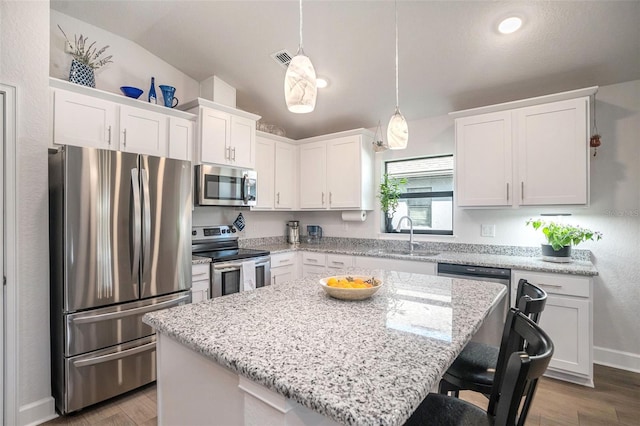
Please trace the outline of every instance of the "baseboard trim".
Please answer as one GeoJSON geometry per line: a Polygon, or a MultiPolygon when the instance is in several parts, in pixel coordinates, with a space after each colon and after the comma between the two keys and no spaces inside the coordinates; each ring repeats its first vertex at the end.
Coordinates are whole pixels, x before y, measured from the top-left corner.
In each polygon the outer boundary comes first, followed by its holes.
{"type": "Polygon", "coordinates": [[[597,364],[620,369],[638,373],[640,373],[640,354],[638,354],[599,347],[594,347],[594,363],[597,364]]]}
{"type": "Polygon", "coordinates": [[[19,425],[28,426],[37,425],[53,419],[58,416],[55,410],[54,397],[47,397],[37,401],[33,402],[20,407],[19,412],[19,425]]]}

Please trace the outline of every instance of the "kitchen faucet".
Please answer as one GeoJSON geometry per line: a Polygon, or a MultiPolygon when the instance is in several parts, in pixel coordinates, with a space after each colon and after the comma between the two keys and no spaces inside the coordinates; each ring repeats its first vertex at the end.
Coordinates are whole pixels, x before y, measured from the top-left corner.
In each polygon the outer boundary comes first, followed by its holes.
{"type": "Polygon", "coordinates": [[[410,251],[412,252],[414,248],[413,237],[413,226],[412,219],[408,216],[402,216],[399,220],[395,230],[399,230],[400,226],[402,222],[405,217],[408,221],[410,226],[410,234],[409,232],[410,238],[409,236],[410,251]]]}

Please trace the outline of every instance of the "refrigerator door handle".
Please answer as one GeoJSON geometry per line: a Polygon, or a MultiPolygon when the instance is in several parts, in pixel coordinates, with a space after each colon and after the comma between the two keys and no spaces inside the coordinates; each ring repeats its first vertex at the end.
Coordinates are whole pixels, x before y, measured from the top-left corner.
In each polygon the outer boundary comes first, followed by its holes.
{"type": "Polygon", "coordinates": [[[143,260],[142,264],[143,272],[149,267],[151,247],[151,209],[149,189],[148,171],[145,169],[141,169],[142,186],[143,210],[143,244],[142,248],[143,260]]]}
{"type": "Polygon", "coordinates": [[[94,323],[99,321],[112,320],[145,313],[168,308],[175,305],[179,305],[180,303],[189,299],[190,295],[187,294],[178,298],[146,306],[130,309],[115,312],[75,318],[72,320],[73,324],[94,323]]]}
{"type": "Polygon", "coordinates": [[[134,225],[132,230],[133,232],[133,252],[132,271],[132,275],[135,279],[134,285],[137,285],[139,272],[140,257],[141,229],[141,210],[140,199],[139,176],[138,168],[131,169],[131,182],[133,193],[134,216],[133,219],[134,225]]]}
{"type": "Polygon", "coordinates": [[[154,350],[156,346],[156,342],[154,341],[134,348],[118,352],[112,354],[104,355],[82,360],[75,361],[73,362],[74,366],[79,368],[93,365],[110,361],[124,358],[132,355],[147,351],[154,350]]]}

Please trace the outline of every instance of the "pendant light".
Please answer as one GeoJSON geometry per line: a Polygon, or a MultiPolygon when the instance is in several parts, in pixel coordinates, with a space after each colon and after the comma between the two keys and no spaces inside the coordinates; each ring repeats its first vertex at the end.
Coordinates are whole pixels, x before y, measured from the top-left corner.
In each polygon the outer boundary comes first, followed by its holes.
{"type": "Polygon", "coordinates": [[[398,35],[397,12],[397,0],[395,2],[395,66],[396,100],[396,105],[395,112],[389,122],[387,133],[387,141],[389,149],[404,149],[407,147],[408,137],[408,126],[406,121],[400,112],[399,107],[398,69],[398,35]]]}
{"type": "Polygon", "coordinates": [[[294,113],[308,113],[313,111],[315,107],[317,95],[317,86],[315,70],[309,58],[304,53],[303,49],[302,26],[303,21],[302,14],[302,0],[299,1],[300,14],[300,44],[296,55],[289,64],[285,75],[284,88],[285,98],[288,110],[294,113]]]}

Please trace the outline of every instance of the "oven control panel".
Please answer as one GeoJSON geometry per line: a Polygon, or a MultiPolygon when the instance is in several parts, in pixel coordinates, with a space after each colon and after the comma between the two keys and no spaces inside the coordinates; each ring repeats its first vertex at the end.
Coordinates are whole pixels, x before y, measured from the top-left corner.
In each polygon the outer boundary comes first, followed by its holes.
{"type": "Polygon", "coordinates": [[[237,239],[237,230],[233,226],[225,225],[218,225],[214,226],[194,227],[192,229],[192,241],[205,240],[218,240],[237,239]]]}

